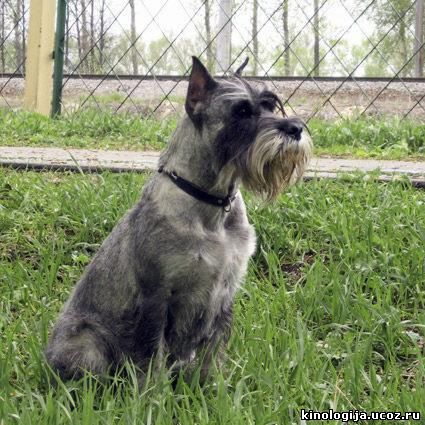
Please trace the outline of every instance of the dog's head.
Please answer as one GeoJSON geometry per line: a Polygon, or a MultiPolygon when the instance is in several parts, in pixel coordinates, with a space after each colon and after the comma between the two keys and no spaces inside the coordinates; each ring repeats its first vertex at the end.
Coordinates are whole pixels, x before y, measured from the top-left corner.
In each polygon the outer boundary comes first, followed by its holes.
{"type": "Polygon", "coordinates": [[[296,117],[286,117],[283,111],[283,106],[278,96],[263,86],[256,86],[243,79],[241,73],[248,60],[241,65],[232,77],[218,81],[213,78],[197,58],[193,56],[193,66],[189,81],[188,91],[185,105],[186,111],[203,140],[211,145],[215,158],[222,172],[240,180],[247,189],[264,196],[269,200],[273,199],[286,187],[301,177],[307,165],[311,151],[311,141],[303,121],[296,117]]]}

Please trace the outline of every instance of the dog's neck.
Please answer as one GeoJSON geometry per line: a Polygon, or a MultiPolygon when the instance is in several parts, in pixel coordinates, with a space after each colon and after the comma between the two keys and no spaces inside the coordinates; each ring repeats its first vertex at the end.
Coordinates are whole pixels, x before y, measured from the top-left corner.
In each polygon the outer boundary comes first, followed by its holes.
{"type": "Polygon", "coordinates": [[[204,139],[202,131],[196,129],[187,115],[185,117],[175,131],[166,150],[161,155],[159,162],[160,166],[164,167],[168,172],[173,172],[206,192],[219,197],[225,197],[232,194],[238,190],[238,182],[235,177],[234,174],[217,162],[210,143],[204,139]]]}

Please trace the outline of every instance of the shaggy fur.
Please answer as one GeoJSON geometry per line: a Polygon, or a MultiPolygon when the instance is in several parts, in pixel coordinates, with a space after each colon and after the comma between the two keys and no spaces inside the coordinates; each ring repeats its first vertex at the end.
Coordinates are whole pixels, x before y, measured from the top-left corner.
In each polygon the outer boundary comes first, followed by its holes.
{"type": "Polygon", "coordinates": [[[236,195],[230,208],[221,208],[195,199],[176,186],[165,173],[156,173],[147,184],[141,199],[116,226],[102,245],[73,291],[54,328],[46,350],[47,361],[63,379],[78,378],[86,369],[99,375],[129,359],[144,371],[155,354],[165,359],[168,366],[195,364],[201,358],[202,373],[206,374],[214,351],[227,342],[231,327],[233,298],[244,277],[250,257],[255,251],[255,233],[247,218],[242,197],[238,189],[240,185],[268,199],[274,199],[281,190],[301,176],[306,166],[310,152],[310,142],[301,120],[277,115],[275,109],[283,106],[276,95],[263,87],[254,87],[239,76],[241,69],[230,79],[215,81],[198,60],[194,57],[186,102],[187,113],[174,133],[167,148],[160,157],[160,166],[166,171],[175,173],[215,196],[236,195]]]}

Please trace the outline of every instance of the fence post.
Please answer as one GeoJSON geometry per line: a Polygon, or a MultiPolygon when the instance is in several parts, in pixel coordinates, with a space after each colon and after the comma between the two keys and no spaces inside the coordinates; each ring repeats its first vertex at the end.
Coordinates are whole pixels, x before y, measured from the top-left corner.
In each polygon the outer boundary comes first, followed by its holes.
{"type": "Polygon", "coordinates": [[[65,31],[65,25],[67,9],[67,0],[58,0],[57,5],[56,30],[55,40],[54,57],[53,89],[52,103],[51,116],[54,117],[61,114],[62,87],[63,79],[64,55],[65,31]]]}
{"type": "Polygon", "coordinates": [[[424,56],[423,37],[423,29],[424,21],[423,23],[424,11],[424,0],[416,0],[416,6],[415,29],[415,44],[414,46],[416,54],[415,57],[415,78],[423,77],[424,56]]]}
{"type": "Polygon", "coordinates": [[[30,9],[29,34],[26,63],[26,79],[25,84],[24,107],[29,110],[38,112],[45,115],[50,115],[51,106],[53,53],[53,48],[55,17],[55,0],[31,0],[30,9]]]}

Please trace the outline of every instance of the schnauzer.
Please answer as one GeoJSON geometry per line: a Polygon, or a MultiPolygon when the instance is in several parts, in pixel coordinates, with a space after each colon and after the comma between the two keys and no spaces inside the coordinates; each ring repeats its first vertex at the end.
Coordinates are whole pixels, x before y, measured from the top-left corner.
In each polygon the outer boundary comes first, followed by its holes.
{"type": "Polygon", "coordinates": [[[206,375],[214,353],[224,348],[230,333],[234,294],[242,282],[250,257],[255,251],[255,233],[246,216],[245,205],[239,190],[241,186],[272,201],[283,189],[297,180],[305,170],[310,154],[310,139],[305,130],[305,124],[297,117],[285,117],[282,104],[277,95],[263,87],[256,86],[243,79],[241,73],[248,60],[229,78],[216,81],[194,56],[185,105],[187,113],[176,129],[167,147],[160,157],[158,172],[150,179],[138,204],[125,215],[102,245],[73,291],[55,326],[46,350],[47,361],[62,379],[79,378],[85,370],[101,375],[129,359],[143,371],[153,357],[160,356],[168,367],[199,365],[202,376],[206,375]],[[282,117],[276,113],[280,108],[282,117]]]}

